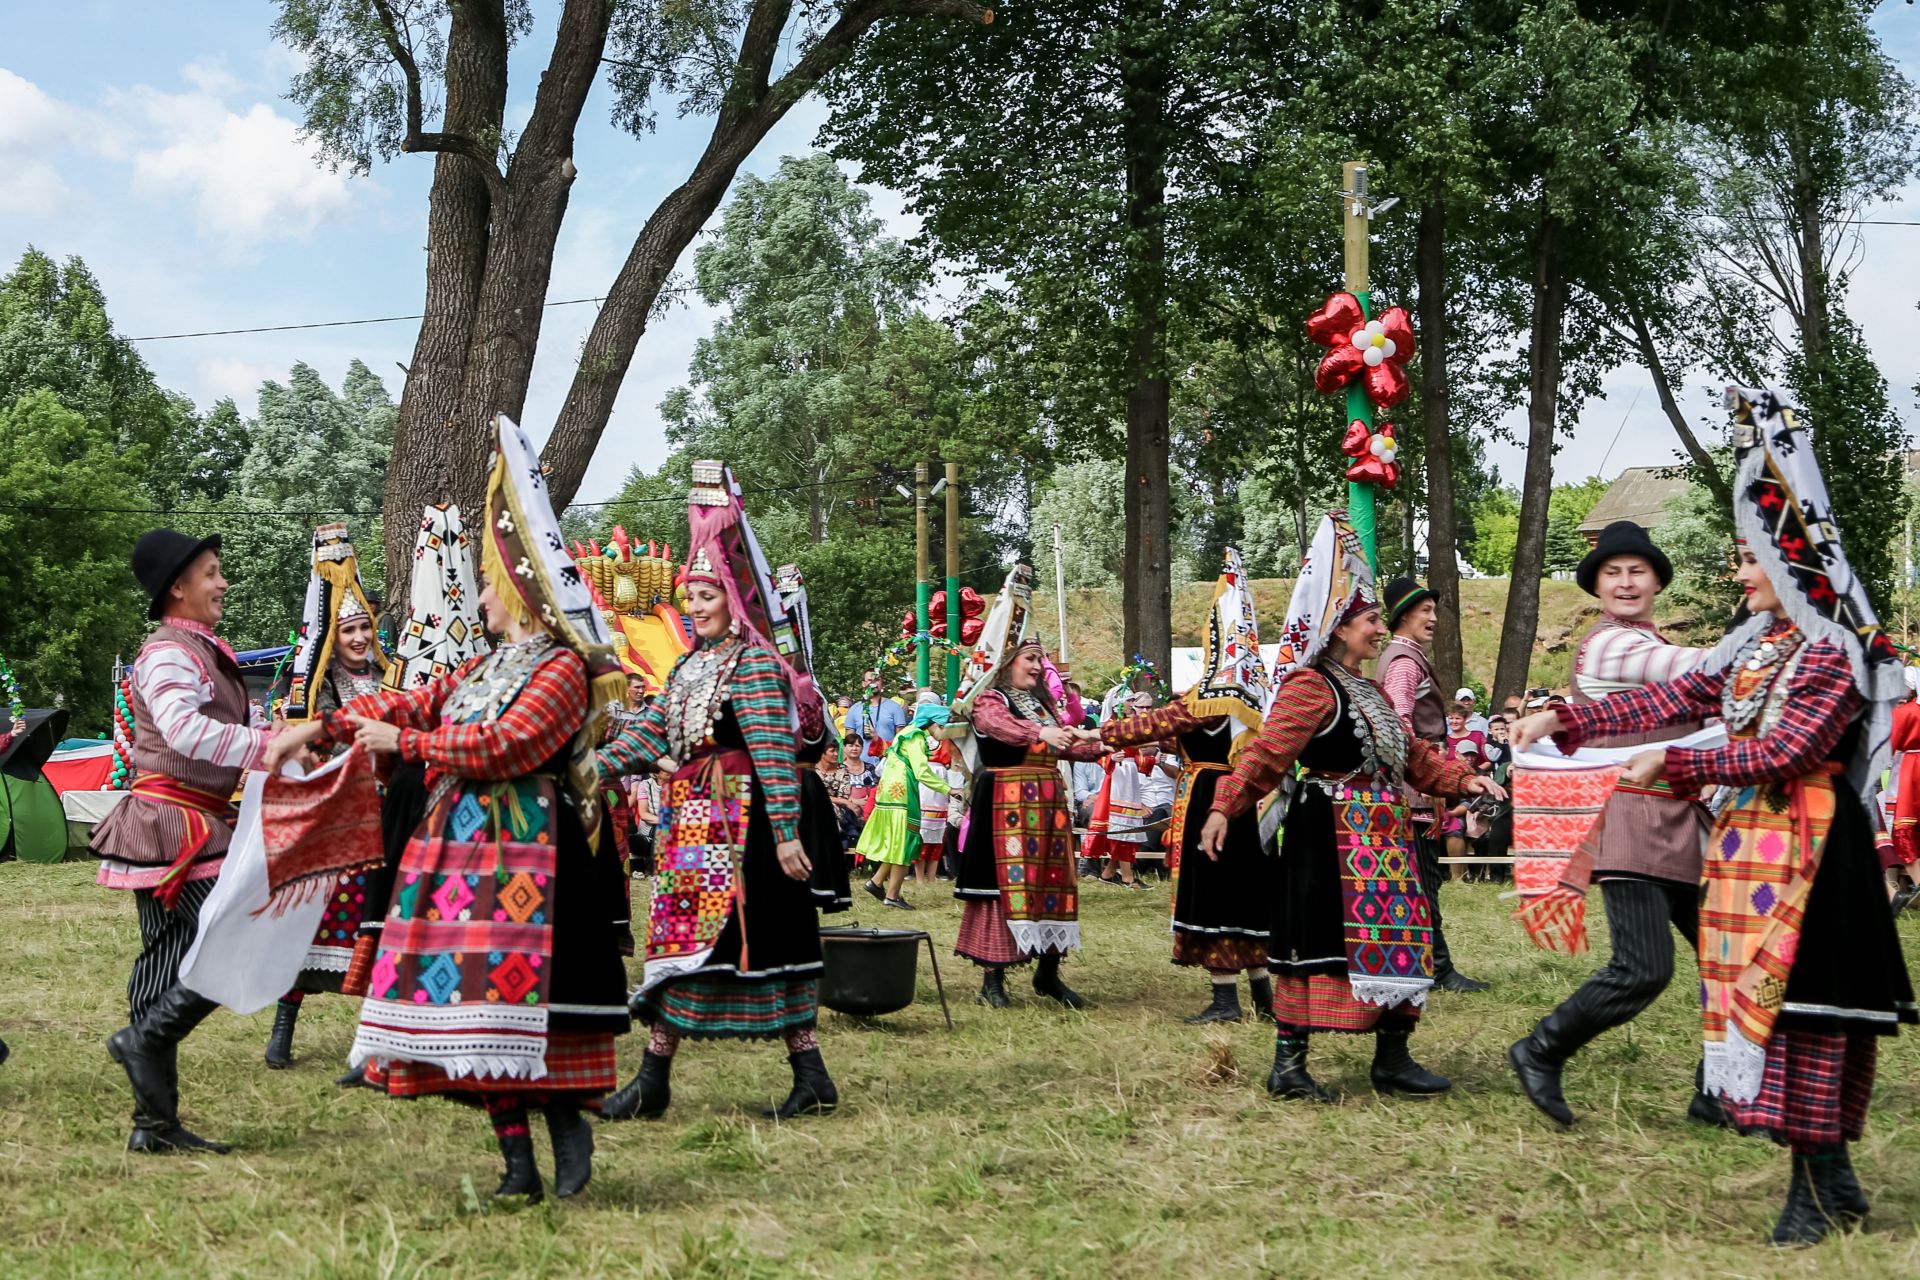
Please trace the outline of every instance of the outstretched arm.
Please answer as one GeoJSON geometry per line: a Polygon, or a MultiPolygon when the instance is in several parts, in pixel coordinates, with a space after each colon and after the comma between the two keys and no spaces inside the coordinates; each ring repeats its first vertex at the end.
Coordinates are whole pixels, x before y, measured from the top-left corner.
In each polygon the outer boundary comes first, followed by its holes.
{"type": "Polygon", "coordinates": [[[1337,708],[1325,678],[1315,672],[1302,670],[1289,674],[1282,682],[1261,731],[1245,746],[1233,771],[1217,785],[1211,810],[1231,819],[1249,810],[1261,797],[1274,789],[1294,765],[1308,741],[1329,723],[1337,708]]]}

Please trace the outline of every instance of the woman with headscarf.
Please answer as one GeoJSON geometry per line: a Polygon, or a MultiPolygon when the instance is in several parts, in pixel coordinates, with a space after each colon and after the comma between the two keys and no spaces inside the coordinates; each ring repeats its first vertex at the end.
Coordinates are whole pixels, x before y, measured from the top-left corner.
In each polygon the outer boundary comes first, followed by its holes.
{"type": "Polygon", "coordinates": [[[789,671],[771,637],[795,639],[794,625],[759,556],[730,471],[717,462],[696,462],[689,508],[692,553],[685,574],[688,617],[695,627],[697,648],[678,659],[661,694],[599,753],[601,767],[610,777],[658,766],[666,774],[641,985],[634,997],[634,1009],[652,1030],[639,1072],[603,1109],[605,1119],[659,1118],[671,1102],[671,1067],[683,1038],[783,1040],[792,1070],[792,1090],[767,1118],[832,1114],[839,1096],[822,1058],[816,1032],[822,956],[811,880],[814,863],[802,839],[803,807],[795,744],[828,735],[825,707],[810,679],[789,671]]]}
{"type": "Polygon", "coordinates": [[[1010,1005],[1003,980],[1007,968],[1038,957],[1032,989],[1074,1010],[1085,1007],[1085,1000],[1060,979],[1060,963],[1066,950],[1079,945],[1076,866],[1068,787],[1059,767],[1059,759],[1095,759],[1104,752],[1096,733],[1068,728],[1047,686],[1045,653],[1038,640],[1022,637],[1031,590],[1031,567],[1017,563],[1010,571],[965,672],[956,709],[968,715],[973,732],[968,746],[978,762],[954,895],[965,904],[955,950],[984,969],[980,1002],[999,1009],[1010,1005]]]}
{"type": "Polygon", "coordinates": [[[426,766],[427,812],[402,854],[349,1063],[366,1067],[366,1084],[396,1097],[440,1094],[485,1107],[507,1166],[495,1195],[540,1200],[543,1186],[532,1149],[528,1109],[543,1109],[555,1155],[555,1193],[564,1198],[582,1191],[591,1177],[592,1130],[583,1113],[615,1084],[614,1038],[630,1025],[615,917],[621,902],[618,861],[600,842],[599,784],[592,765],[604,713],[623,697],[624,685],[603,621],[564,550],[531,442],[519,426],[500,416],[483,539],[481,609],[500,646],[415,690],[367,695],[275,739],[270,769],[303,745],[345,742],[426,766]]]}
{"type": "Polygon", "coordinates": [[[1280,863],[1270,842],[1261,840],[1257,816],[1249,811],[1232,820],[1219,852],[1207,856],[1198,849],[1202,818],[1211,808],[1216,789],[1262,721],[1271,693],[1260,651],[1253,603],[1238,550],[1227,548],[1209,615],[1205,649],[1206,665],[1200,680],[1174,702],[1114,719],[1101,727],[1102,742],[1117,748],[1177,737],[1183,762],[1166,836],[1172,879],[1173,964],[1206,968],[1211,978],[1212,1002],[1187,1023],[1239,1022],[1242,1016],[1236,988],[1244,972],[1257,1016],[1267,1016],[1272,1006],[1272,987],[1267,968],[1273,909],[1280,893],[1280,863]]]}
{"type": "Polygon", "coordinates": [[[1289,607],[1276,668],[1285,672],[1261,728],[1228,776],[1218,781],[1197,846],[1201,855],[1220,856],[1235,822],[1275,789],[1291,789],[1280,861],[1282,884],[1269,946],[1277,1027],[1275,1063],[1266,1086],[1275,1097],[1333,1101],[1306,1069],[1308,1042],[1312,1032],[1375,1033],[1370,1080],[1378,1092],[1428,1096],[1447,1092],[1452,1082],[1414,1062],[1407,1043],[1433,982],[1431,913],[1412,855],[1404,790],[1410,785],[1423,794],[1505,796],[1501,788],[1409,733],[1378,685],[1364,675],[1388,637],[1365,552],[1342,512],[1323,518],[1306,558],[1289,607]]]}
{"type": "Polygon", "coordinates": [[[1568,751],[1586,740],[1720,715],[1731,740],[1719,749],[1653,748],[1631,758],[1621,783],[1644,787],[1663,780],[1680,799],[1718,785],[1732,791],[1708,839],[1699,934],[1706,1093],[1720,1095],[1736,1127],[1764,1132],[1793,1152],[1788,1193],[1770,1239],[1777,1245],[1817,1243],[1832,1227],[1862,1223],[1869,1208],[1846,1149],[1863,1133],[1880,1038],[1920,1019],[1879,872],[1874,840],[1874,792],[1887,757],[1892,708],[1905,694],[1899,662],[1847,560],[1808,433],[1773,393],[1728,389],[1736,424],[1735,525],[1747,618],[1699,666],[1675,679],[1526,717],[1512,734],[1518,748],[1550,734],[1568,751]]]}
{"type": "Polygon", "coordinates": [[[884,759],[875,793],[875,804],[856,845],[856,851],[871,868],[862,888],[889,908],[912,910],[901,895],[907,871],[920,857],[922,846],[922,787],[945,792],[947,777],[932,766],[928,742],[928,729],[947,723],[948,709],[929,693],[915,708],[911,722],[897,734],[884,759]],[[884,866],[885,887],[876,882],[884,866]]]}

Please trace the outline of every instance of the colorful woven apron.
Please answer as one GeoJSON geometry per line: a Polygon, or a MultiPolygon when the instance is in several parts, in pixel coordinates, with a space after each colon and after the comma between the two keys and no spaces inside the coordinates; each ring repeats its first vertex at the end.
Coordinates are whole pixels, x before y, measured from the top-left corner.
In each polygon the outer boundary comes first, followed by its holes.
{"type": "Polygon", "coordinates": [[[1743,787],[1719,817],[1708,843],[1704,867],[1707,896],[1700,912],[1699,961],[1702,989],[1706,1089],[1741,1103],[1752,1101],[1761,1089],[1767,1046],[1784,999],[1809,896],[1837,803],[1830,769],[1789,783],[1743,787]]]}
{"type": "Polygon", "coordinates": [[[1060,952],[1079,945],[1076,866],[1071,818],[1063,795],[1064,784],[1055,759],[1050,753],[1030,751],[1021,765],[991,770],[991,834],[998,884],[1010,931],[1022,953],[1060,952]]]}
{"type": "Polygon", "coordinates": [[[1401,791],[1392,787],[1363,787],[1339,782],[1322,785],[1331,803],[1335,843],[1342,883],[1344,942],[1353,999],[1389,1008],[1405,1003],[1423,1005],[1433,981],[1430,905],[1418,879],[1410,847],[1408,821],[1401,791]]]}
{"type": "MultiPolygon", "coordinates": [[[[744,916],[746,908],[739,869],[746,842],[752,803],[752,765],[747,752],[738,748],[706,751],[680,767],[662,787],[653,890],[649,912],[642,993],[666,980],[703,967],[737,903],[744,916]]],[[[740,968],[749,968],[745,928],[741,928],[740,968]]]]}

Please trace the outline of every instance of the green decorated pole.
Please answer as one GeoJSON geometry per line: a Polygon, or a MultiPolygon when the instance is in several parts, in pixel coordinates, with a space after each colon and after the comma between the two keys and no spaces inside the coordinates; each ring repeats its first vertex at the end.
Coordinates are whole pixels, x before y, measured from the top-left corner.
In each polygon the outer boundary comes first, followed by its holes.
{"type": "Polygon", "coordinates": [[[946,659],[946,691],[949,701],[955,696],[959,683],[963,620],[960,581],[961,545],[960,522],[959,465],[950,461],[945,463],[946,511],[945,537],[946,569],[945,588],[948,649],[946,659]]]}
{"type": "Polygon", "coordinates": [[[928,463],[920,462],[915,467],[916,541],[917,578],[916,601],[916,686],[923,691],[930,685],[929,618],[931,587],[930,578],[929,516],[928,509],[929,496],[928,463]]]}
{"type": "MultiPolygon", "coordinates": [[[[1373,319],[1368,269],[1369,223],[1367,203],[1367,165],[1362,162],[1348,162],[1343,165],[1343,208],[1345,288],[1357,298],[1366,319],[1373,319]]],[[[1378,573],[1376,526],[1376,486],[1370,481],[1348,481],[1348,513],[1353,528],[1363,544],[1370,566],[1378,573]]],[[[1347,422],[1364,421],[1370,433],[1375,425],[1373,407],[1362,381],[1357,379],[1346,388],[1347,422]]]]}

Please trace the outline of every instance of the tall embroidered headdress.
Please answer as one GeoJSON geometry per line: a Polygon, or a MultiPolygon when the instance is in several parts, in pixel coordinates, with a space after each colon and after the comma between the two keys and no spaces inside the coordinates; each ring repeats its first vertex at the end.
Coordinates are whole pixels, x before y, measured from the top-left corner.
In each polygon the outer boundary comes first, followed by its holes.
{"type": "MultiPolygon", "coordinates": [[[[316,528],[312,541],[312,570],[305,599],[302,622],[292,662],[292,682],[287,705],[291,718],[304,719],[313,716],[333,655],[340,624],[358,618],[371,618],[372,612],[358,574],[357,557],[345,524],[332,523],[316,528]]],[[[390,663],[376,636],[370,653],[374,666],[384,673],[390,663]]]]}
{"type": "Polygon", "coordinates": [[[1272,687],[1260,650],[1255,607],[1239,551],[1226,547],[1208,619],[1203,673],[1198,683],[1184,695],[1188,709],[1198,717],[1227,716],[1234,751],[1244,743],[1249,732],[1258,732],[1272,698],[1272,687]]]}
{"type": "Polygon", "coordinates": [[[481,620],[469,539],[458,506],[446,504],[424,507],[413,553],[408,617],[396,639],[394,661],[387,666],[384,682],[388,688],[404,691],[425,686],[490,648],[481,620]]]}

